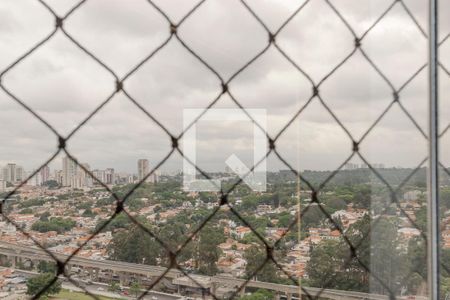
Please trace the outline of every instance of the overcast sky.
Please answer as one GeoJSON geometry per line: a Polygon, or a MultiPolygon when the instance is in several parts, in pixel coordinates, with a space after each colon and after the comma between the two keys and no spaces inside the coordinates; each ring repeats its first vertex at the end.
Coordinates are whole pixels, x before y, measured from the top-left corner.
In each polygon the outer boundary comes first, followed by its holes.
{"type": "MultiPolygon", "coordinates": [[[[58,32],[55,36],[5,75],[2,83],[65,136],[115,90],[114,77],[62,34],[58,32]]],[[[146,0],[89,0],[66,20],[64,28],[81,44],[122,77],[169,37],[168,22],[146,0]]],[[[206,107],[221,92],[220,80],[173,37],[168,44],[123,83],[127,92],[175,135],[183,129],[183,109],[206,107]]],[[[128,99],[120,92],[68,142],[68,150],[81,161],[89,163],[92,168],[114,167],[118,171],[136,172],[136,159],[148,158],[153,166],[170,151],[170,138],[128,99]]],[[[268,34],[238,0],[208,0],[178,28],[179,36],[226,80],[267,45],[268,34]]],[[[245,108],[267,109],[267,131],[274,136],[305,103],[312,93],[311,83],[271,45],[268,51],[230,82],[230,91],[245,108]]],[[[277,44],[317,83],[353,50],[353,36],[323,0],[312,0],[277,36],[277,44]]],[[[357,51],[341,68],[322,84],[319,94],[357,140],[365,132],[392,100],[392,90],[357,51]]],[[[280,153],[294,166],[304,169],[328,170],[336,168],[351,152],[351,140],[315,98],[308,107],[276,143],[280,153]]],[[[427,61],[427,41],[398,2],[386,16],[362,41],[362,48],[397,89],[427,61]]],[[[35,168],[55,151],[57,139],[50,131],[6,94],[0,90],[0,165],[13,161],[30,170],[35,168]]],[[[370,162],[394,166],[415,167],[426,155],[426,140],[396,104],[361,145],[361,151],[370,162]]],[[[4,69],[54,29],[54,18],[37,0],[0,0],[0,71],[4,69]]],[[[249,167],[253,161],[253,128],[250,122],[218,122],[202,121],[197,126],[197,155],[200,166],[207,170],[222,170],[227,157],[235,152],[249,167]]],[[[393,0],[333,0],[332,2],[359,36],[372,24],[393,0]]],[[[401,101],[423,130],[427,132],[427,74],[425,69],[400,94],[401,101]]],[[[246,0],[270,29],[274,32],[304,1],[246,0]]],[[[185,0],[154,1],[175,23],[198,2],[185,0]]],[[[445,127],[450,121],[450,77],[441,71],[441,126],[445,127]]],[[[427,30],[426,16],[427,0],[404,0],[423,28],[427,30]]],[[[450,32],[450,1],[441,1],[441,39],[450,32]]],[[[48,4],[61,16],[78,1],[47,0],[48,4]]],[[[441,47],[443,65],[450,70],[450,38],[441,47]]],[[[182,168],[180,157],[175,154],[161,170],[177,170],[182,168]]],[[[237,108],[227,96],[223,96],[214,108],[237,108]]],[[[272,169],[285,169],[281,162],[271,155],[267,165],[272,169]]],[[[61,168],[61,158],[57,157],[51,168],[61,168]]],[[[443,137],[443,146],[449,145],[450,133],[443,137]]],[[[443,151],[444,161],[450,161],[448,151],[443,151]]]]}

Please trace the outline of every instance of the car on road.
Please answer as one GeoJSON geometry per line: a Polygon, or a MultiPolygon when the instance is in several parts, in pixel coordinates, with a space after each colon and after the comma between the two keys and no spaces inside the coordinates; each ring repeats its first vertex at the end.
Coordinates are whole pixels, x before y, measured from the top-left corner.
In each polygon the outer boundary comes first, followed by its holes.
{"type": "Polygon", "coordinates": [[[97,290],[98,291],[104,291],[106,290],[102,287],[98,287],[97,290]]]}

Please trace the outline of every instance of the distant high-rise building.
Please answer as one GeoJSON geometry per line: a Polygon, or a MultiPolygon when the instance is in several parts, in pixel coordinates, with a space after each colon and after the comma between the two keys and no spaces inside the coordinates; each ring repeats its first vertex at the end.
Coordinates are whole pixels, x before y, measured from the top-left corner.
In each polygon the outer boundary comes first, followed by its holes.
{"type": "Polygon", "coordinates": [[[15,182],[15,164],[7,164],[3,169],[3,179],[7,182],[15,182]]]}
{"type": "Polygon", "coordinates": [[[59,185],[63,185],[63,174],[62,170],[55,170],[54,173],[54,179],[59,185]]]}
{"type": "Polygon", "coordinates": [[[62,159],[62,185],[65,186],[71,186],[72,182],[72,180],[75,176],[77,172],[77,166],[74,160],[73,160],[67,156],[62,159]]]}
{"type": "Polygon", "coordinates": [[[149,163],[148,159],[139,159],[138,162],[138,180],[141,181],[149,172],[149,163]]]}
{"type": "Polygon", "coordinates": [[[98,184],[98,181],[99,181],[105,184],[106,182],[106,174],[105,170],[100,170],[96,169],[92,171],[92,172],[95,178],[98,180],[93,183],[98,184]]]}
{"type": "Polygon", "coordinates": [[[86,163],[82,163],[83,168],[79,168],[77,176],[78,176],[81,184],[81,187],[92,187],[93,185],[93,179],[91,175],[87,172],[88,171],[90,172],[90,165],[86,163]],[[86,172],[84,169],[88,170],[86,172]]]}
{"type": "Polygon", "coordinates": [[[114,169],[112,168],[107,168],[105,171],[105,183],[108,184],[115,184],[115,180],[114,169]]]}
{"type": "Polygon", "coordinates": [[[25,180],[26,178],[26,174],[24,170],[21,166],[16,165],[16,182],[20,182],[25,180]]]}
{"type": "Polygon", "coordinates": [[[92,172],[94,176],[98,181],[93,182],[96,184],[100,184],[97,182],[99,181],[104,184],[111,185],[115,184],[116,182],[115,176],[116,178],[116,176],[113,168],[107,168],[106,170],[102,170],[96,169],[92,171],[92,172]]]}
{"type": "Polygon", "coordinates": [[[64,186],[69,186],[75,188],[92,187],[92,178],[88,172],[86,171],[90,171],[90,166],[86,163],[81,163],[79,167],[75,161],[68,157],[63,157],[62,184],[64,186]]]}
{"type": "Polygon", "coordinates": [[[50,168],[47,166],[43,166],[45,167],[42,167],[39,173],[40,177],[41,184],[49,180],[50,176],[50,168]]]}
{"type": "Polygon", "coordinates": [[[158,170],[156,170],[149,176],[147,181],[149,182],[156,183],[159,181],[160,171],[158,170]]]}
{"type": "Polygon", "coordinates": [[[115,173],[114,176],[114,184],[122,184],[125,183],[121,180],[122,178],[119,174],[115,173]]]}
{"type": "Polygon", "coordinates": [[[13,183],[23,181],[25,178],[25,174],[24,169],[20,166],[19,166],[14,163],[8,163],[2,170],[2,177],[5,182],[13,183]]]}
{"type": "Polygon", "coordinates": [[[4,192],[6,189],[6,181],[4,180],[0,180],[0,192],[4,192]]]}
{"type": "MultiPolygon", "coordinates": [[[[50,169],[48,166],[44,166],[31,178],[27,182],[27,184],[37,186],[41,186],[47,181],[50,179],[50,169]]],[[[31,172],[34,173],[34,172],[35,171],[31,172]]]]}

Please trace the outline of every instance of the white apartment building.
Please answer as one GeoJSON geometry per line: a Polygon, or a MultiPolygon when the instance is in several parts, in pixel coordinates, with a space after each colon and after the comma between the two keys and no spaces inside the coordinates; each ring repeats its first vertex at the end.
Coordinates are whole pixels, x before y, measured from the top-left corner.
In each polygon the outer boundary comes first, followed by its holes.
{"type": "Polygon", "coordinates": [[[86,187],[92,187],[93,183],[93,178],[83,169],[90,170],[89,164],[85,163],[81,163],[82,168],[76,164],[77,163],[68,157],[64,157],[62,163],[63,161],[62,180],[62,186],[69,186],[73,188],[78,188],[78,189],[86,187]]]}
{"type": "Polygon", "coordinates": [[[25,174],[24,170],[21,166],[17,165],[14,163],[8,163],[7,165],[2,168],[2,179],[7,182],[11,183],[20,182],[24,180],[25,178],[25,174]]]}
{"type": "Polygon", "coordinates": [[[1,179],[0,182],[0,192],[4,192],[6,189],[6,181],[1,179]]]}
{"type": "MultiPolygon", "coordinates": [[[[138,181],[140,181],[146,176],[149,174],[151,170],[150,171],[149,163],[148,159],[139,159],[137,163],[138,167],[138,181]]],[[[158,176],[159,172],[160,171],[156,170],[144,181],[154,183],[158,182],[158,176]]]]}
{"type": "Polygon", "coordinates": [[[138,171],[138,180],[140,181],[148,174],[150,170],[149,169],[149,163],[148,159],[139,159],[137,163],[138,171]]]}

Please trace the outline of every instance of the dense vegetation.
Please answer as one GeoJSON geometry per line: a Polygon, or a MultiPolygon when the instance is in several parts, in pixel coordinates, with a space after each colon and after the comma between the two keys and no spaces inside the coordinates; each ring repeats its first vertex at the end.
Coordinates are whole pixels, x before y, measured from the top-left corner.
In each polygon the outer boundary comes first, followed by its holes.
{"type": "MultiPolygon", "coordinates": [[[[186,223],[182,222],[174,218],[169,224],[158,228],[144,223],[144,229],[135,225],[127,226],[127,229],[119,228],[114,235],[112,241],[109,245],[108,250],[111,258],[116,260],[153,265],[159,264],[169,266],[171,263],[169,259],[169,251],[174,253],[178,250],[178,246],[183,244],[187,239],[191,232],[186,223]],[[156,237],[152,237],[146,230],[150,231],[156,237]]],[[[177,257],[177,263],[183,263],[192,259],[195,261],[198,271],[204,274],[210,275],[214,275],[217,271],[216,263],[220,255],[220,249],[216,246],[225,241],[223,233],[223,229],[206,225],[201,232],[193,238],[192,242],[187,244],[179,253],[177,257]]]]}
{"type": "Polygon", "coordinates": [[[366,215],[363,219],[352,225],[346,233],[349,240],[356,248],[356,256],[352,256],[348,245],[343,239],[324,241],[313,249],[307,268],[309,276],[308,284],[316,287],[386,294],[391,291],[395,294],[399,293],[401,287],[407,287],[408,291],[415,293],[426,281],[426,268],[425,241],[421,238],[411,240],[407,249],[401,249],[397,234],[397,227],[393,220],[386,218],[379,219],[376,224],[366,215]]]}
{"type": "Polygon", "coordinates": [[[39,299],[46,299],[50,295],[58,294],[61,290],[61,281],[57,280],[48,287],[48,286],[54,279],[55,275],[51,273],[43,273],[28,279],[26,284],[27,286],[27,294],[33,296],[37,295],[42,289],[46,288],[41,295],[39,299]]]}
{"type": "MultiPolygon", "coordinates": [[[[346,238],[341,237],[322,241],[318,244],[311,244],[310,260],[306,264],[307,277],[302,283],[309,286],[385,294],[405,292],[412,294],[424,289],[427,276],[426,267],[425,242],[422,237],[414,237],[407,242],[400,240],[398,232],[399,227],[416,227],[423,232],[427,230],[425,198],[425,170],[419,169],[407,182],[403,182],[413,169],[383,169],[377,170],[392,186],[394,193],[368,169],[344,170],[332,178],[317,194],[317,199],[312,199],[312,194],[305,183],[299,184],[291,172],[268,175],[268,190],[264,193],[255,193],[243,184],[238,185],[228,196],[229,204],[240,216],[234,215],[226,205],[218,210],[213,218],[209,218],[219,201],[217,194],[205,192],[193,194],[183,192],[180,181],[174,179],[156,184],[144,183],[130,194],[133,185],[116,186],[112,189],[120,199],[126,197],[125,208],[143,226],[137,226],[123,211],[110,221],[105,215],[99,214],[103,219],[97,217],[97,211],[113,213],[116,198],[103,194],[99,200],[77,191],[48,200],[40,199],[25,199],[16,203],[20,214],[32,214],[34,206],[42,206],[45,202],[66,201],[73,204],[72,210],[87,218],[95,218],[96,225],[92,232],[99,230],[112,232],[112,240],[107,248],[110,259],[152,265],[171,266],[174,262],[170,261],[171,253],[176,255],[176,263],[190,273],[213,275],[218,273],[217,261],[223,254],[218,246],[226,240],[225,227],[249,226],[255,231],[242,237],[232,236],[235,241],[249,248],[240,253],[247,262],[242,278],[293,285],[294,281],[267,257],[266,246],[259,237],[266,239],[269,245],[274,245],[273,256],[281,263],[301,239],[309,238],[311,228],[321,228],[345,230],[346,238]],[[406,191],[417,191],[419,208],[414,211],[415,223],[405,225],[406,219],[399,211],[396,202],[406,191]],[[336,212],[349,209],[364,210],[370,213],[347,229],[336,212]],[[288,228],[288,232],[278,241],[268,239],[270,230],[288,228]],[[139,210],[153,206],[154,216],[140,215],[139,210]],[[270,205],[269,213],[255,214],[262,205],[270,205]],[[166,211],[178,209],[174,217],[161,217],[166,211]],[[301,206],[301,218],[299,224],[295,218],[297,206],[301,206]],[[207,218],[209,222],[198,232],[194,234],[207,218]],[[351,242],[356,248],[349,248],[347,241],[351,242]],[[192,207],[183,211],[182,206],[192,207]],[[328,219],[333,214],[333,222],[328,219]]],[[[69,218],[53,217],[48,213],[42,213],[39,220],[32,225],[32,229],[41,232],[55,231],[62,233],[69,231],[77,224],[69,218]]],[[[332,172],[305,171],[302,175],[316,187],[330,176],[332,172]]],[[[441,189],[441,215],[450,209],[450,187],[443,185],[441,189]]],[[[274,294],[263,290],[256,291],[241,298],[248,300],[274,299],[274,294]]],[[[442,275],[443,290],[450,291],[450,276],[444,268],[442,275]]],[[[450,250],[441,250],[442,262],[450,266],[450,250]]],[[[223,182],[223,189],[228,190],[235,184],[236,178],[223,182]]],[[[54,272],[53,266],[42,265],[37,267],[44,273],[54,272]]],[[[102,189],[86,192],[92,196],[102,189]]]]}
{"type": "Polygon", "coordinates": [[[58,217],[54,218],[49,219],[51,220],[45,221],[40,221],[42,220],[37,221],[32,225],[31,229],[40,232],[44,232],[55,231],[59,233],[63,233],[72,229],[76,224],[76,222],[70,219],[60,218],[61,217],[58,217]]]}

